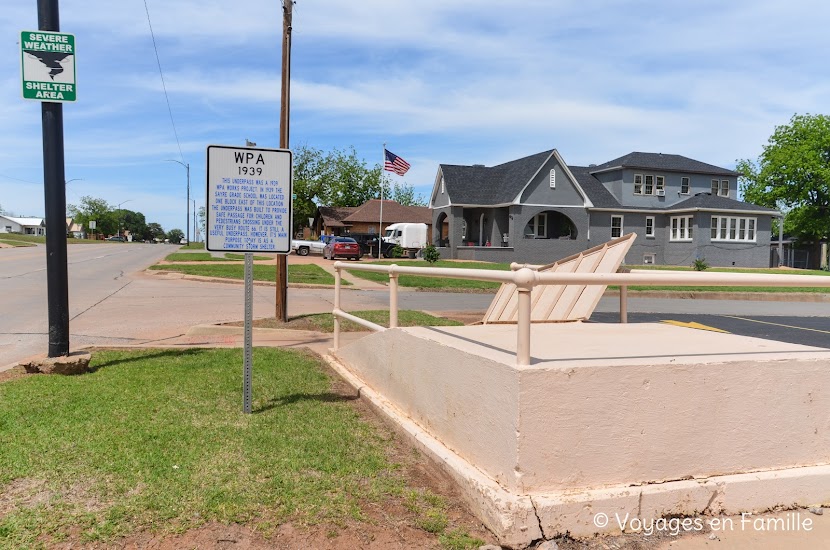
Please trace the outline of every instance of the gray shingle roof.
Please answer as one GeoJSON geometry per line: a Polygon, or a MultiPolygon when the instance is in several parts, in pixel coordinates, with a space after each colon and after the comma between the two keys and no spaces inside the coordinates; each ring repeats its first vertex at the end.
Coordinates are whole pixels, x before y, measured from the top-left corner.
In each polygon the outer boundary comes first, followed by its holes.
{"type": "Polygon", "coordinates": [[[568,166],[571,172],[595,208],[620,208],[621,206],[617,200],[605,186],[590,173],[594,167],[568,166]]]}
{"type": "Polygon", "coordinates": [[[679,155],[658,153],[633,152],[626,155],[591,168],[592,173],[618,167],[629,168],[637,168],[678,172],[733,176],[739,175],[737,172],[702,162],[679,155]]]}
{"type": "Polygon", "coordinates": [[[667,208],[668,211],[690,209],[697,208],[701,209],[726,211],[731,210],[756,211],[760,213],[772,214],[777,213],[776,209],[769,208],[720,196],[716,196],[709,193],[699,193],[694,196],[673,205],[667,208]]]}
{"type": "Polygon", "coordinates": [[[510,203],[539,169],[547,158],[552,154],[552,149],[540,153],[491,167],[441,164],[440,168],[443,175],[446,188],[452,203],[456,205],[489,205],[510,203]]]}

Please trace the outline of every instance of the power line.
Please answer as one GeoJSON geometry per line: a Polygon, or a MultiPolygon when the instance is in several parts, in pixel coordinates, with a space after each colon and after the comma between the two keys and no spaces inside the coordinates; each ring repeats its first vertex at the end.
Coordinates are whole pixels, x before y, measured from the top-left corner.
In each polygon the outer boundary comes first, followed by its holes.
{"type": "Polygon", "coordinates": [[[147,16],[148,24],[151,34],[152,41],[163,88],[164,93],[172,126],[182,162],[184,162],[184,158],[182,152],[175,124],[168,94],[167,92],[159,55],[150,17],[147,0],[144,0],[145,9],[147,16]]]}

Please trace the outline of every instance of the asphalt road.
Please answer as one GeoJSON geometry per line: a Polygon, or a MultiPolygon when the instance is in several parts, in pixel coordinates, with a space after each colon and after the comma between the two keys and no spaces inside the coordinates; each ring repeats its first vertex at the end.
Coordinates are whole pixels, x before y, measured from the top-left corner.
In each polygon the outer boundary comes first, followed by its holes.
{"type": "MultiPolygon", "coordinates": [[[[110,243],[68,246],[70,330],[70,347],[162,342],[185,334],[193,325],[221,323],[243,319],[243,285],[187,280],[176,274],[167,275],[149,274],[143,269],[179,248],[163,245],[110,243]]],[[[629,297],[629,322],[674,320],[711,326],[739,334],[830,348],[830,303],[778,302],[639,298],[629,297]]],[[[0,368],[48,351],[48,339],[45,246],[0,249],[0,368]]],[[[484,315],[493,294],[475,294],[401,291],[399,301],[401,309],[419,309],[438,313],[450,311],[484,315]]],[[[288,289],[288,315],[329,312],[333,309],[333,289],[288,289]]],[[[388,291],[345,289],[341,301],[345,311],[388,308],[388,291]]],[[[254,318],[273,317],[275,305],[274,287],[254,286],[254,318]]],[[[602,298],[593,317],[594,321],[614,322],[618,321],[618,299],[602,298]]]]}
{"type": "MultiPolygon", "coordinates": [[[[781,315],[775,316],[753,315],[718,314],[648,313],[628,313],[628,323],[666,323],[688,327],[692,329],[722,332],[830,349],[830,311],[824,316],[793,316],[781,315]]],[[[619,323],[619,313],[597,312],[591,318],[592,322],[619,323]]],[[[830,304],[824,303],[825,308],[830,309],[830,304]]]]}

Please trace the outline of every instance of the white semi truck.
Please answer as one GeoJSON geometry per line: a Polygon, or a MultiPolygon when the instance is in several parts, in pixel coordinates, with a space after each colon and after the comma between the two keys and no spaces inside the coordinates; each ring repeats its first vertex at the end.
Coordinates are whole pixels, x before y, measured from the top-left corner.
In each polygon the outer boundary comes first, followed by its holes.
{"type": "Polygon", "coordinates": [[[403,249],[409,258],[414,258],[419,250],[428,245],[427,238],[427,225],[424,223],[396,223],[385,227],[383,253],[385,257],[390,257],[392,248],[397,245],[403,249]]]}

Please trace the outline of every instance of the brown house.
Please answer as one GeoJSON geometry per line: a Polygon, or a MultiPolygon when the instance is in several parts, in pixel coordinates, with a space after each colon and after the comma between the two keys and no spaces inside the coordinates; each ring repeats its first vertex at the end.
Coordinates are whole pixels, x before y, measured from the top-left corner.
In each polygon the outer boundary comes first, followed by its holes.
{"type": "Polygon", "coordinates": [[[429,207],[411,206],[405,206],[391,200],[382,200],[382,220],[381,216],[381,200],[373,199],[358,207],[319,207],[314,222],[314,230],[317,235],[327,234],[344,236],[352,234],[377,234],[382,224],[383,228],[394,223],[425,223],[428,227],[428,240],[431,240],[432,216],[429,207]]]}

